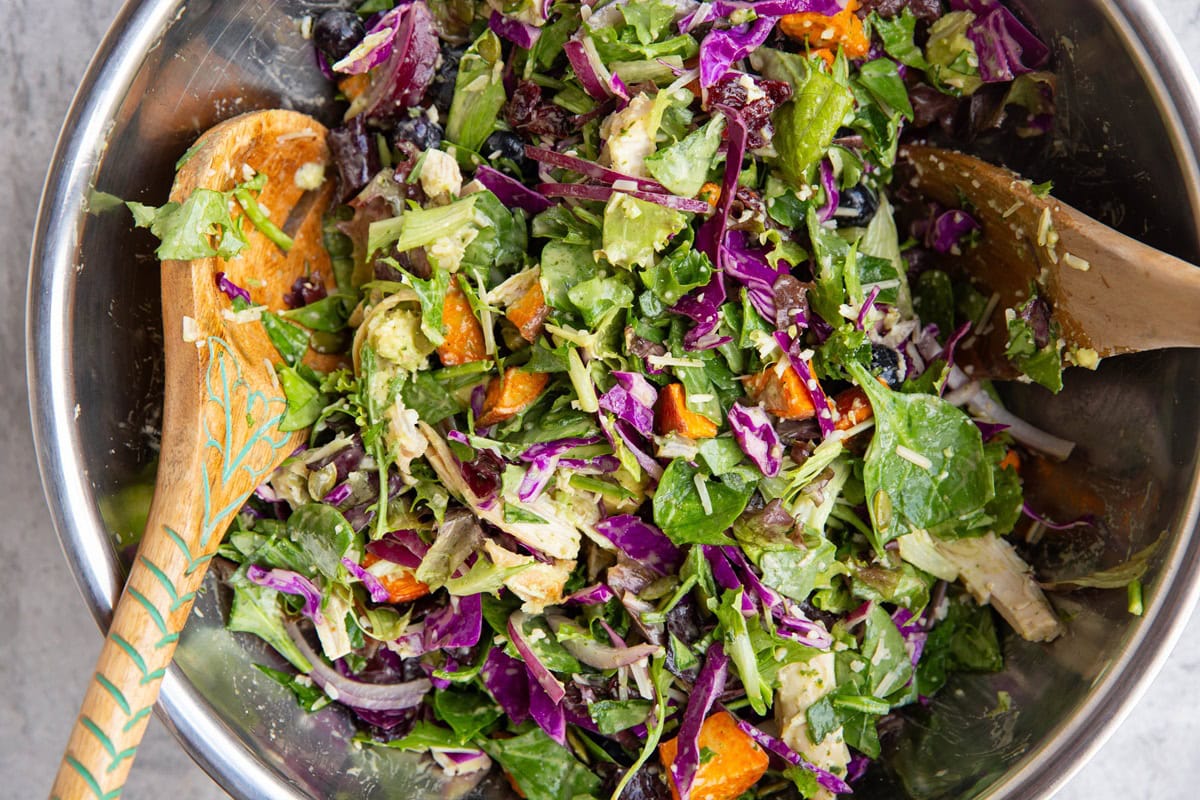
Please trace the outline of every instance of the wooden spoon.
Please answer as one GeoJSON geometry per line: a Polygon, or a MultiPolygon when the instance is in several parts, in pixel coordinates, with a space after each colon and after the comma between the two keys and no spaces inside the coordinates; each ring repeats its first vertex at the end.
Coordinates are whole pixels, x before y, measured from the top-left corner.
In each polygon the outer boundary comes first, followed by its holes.
{"type": "Polygon", "coordinates": [[[198,187],[226,191],[254,172],[269,176],[257,200],[266,214],[292,236],[294,243],[286,254],[247,221],[243,224],[250,244],[233,260],[164,261],[161,269],[166,372],[163,432],[157,482],[145,532],[54,784],[52,797],[64,800],[119,797],[197,590],[227,526],[253,490],[306,439],[306,431],[279,431],[287,403],[273,368],[281,358],[259,321],[231,319],[231,303],[215,284],[219,270],[250,292],[253,302],[277,311],[296,277],[315,271],[329,276],[329,258],[322,245],[322,218],[333,195],[330,181],[314,192],[300,187],[296,170],[313,163],[324,169],[329,159],[325,127],[303,114],[275,110],[247,114],[221,123],[203,135],[176,176],[171,199],[182,202],[198,187]]]}
{"type": "Polygon", "coordinates": [[[1066,352],[1093,351],[1100,356],[1179,346],[1200,347],[1200,268],[1136,241],[1049,196],[1038,196],[1019,175],[962,153],[926,146],[905,146],[899,155],[915,169],[914,187],[927,196],[951,208],[962,207],[964,199],[983,228],[979,245],[965,249],[958,259],[966,275],[999,298],[990,316],[973,333],[977,365],[992,377],[1015,377],[1016,371],[1004,355],[1007,339],[1006,310],[1028,298],[1032,283],[1051,306],[1053,317],[1061,326],[1066,352]]]}

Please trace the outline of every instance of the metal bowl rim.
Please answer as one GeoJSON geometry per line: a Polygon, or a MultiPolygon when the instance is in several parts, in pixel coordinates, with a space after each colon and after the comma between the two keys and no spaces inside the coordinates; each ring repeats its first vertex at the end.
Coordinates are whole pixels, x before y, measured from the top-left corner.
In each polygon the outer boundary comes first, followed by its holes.
{"type": "MultiPolygon", "coordinates": [[[[101,630],[106,630],[123,577],[97,508],[80,455],[70,357],[72,307],[78,238],[94,173],[107,145],[114,115],[144,60],[183,9],[186,0],[129,0],[118,14],[83,77],[61,131],[41,198],[32,246],[27,301],[26,352],[31,419],[41,479],[57,535],[79,589],[101,630]]],[[[1042,748],[1026,756],[1013,777],[987,794],[988,798],[1050,798],[1095,754],[1133,707],[1170,654],[1200,596],[1200,537],[1194,536],[1200,516],[1200,470],[1196,470],[1178,524],[1181,533],[1166,558],[1144,620],[1083,703],[1042,748]]],[[[1101,4],[1137,61],[1165,122],[1177,160],[1184,166],[1197,234],[1200,238],[1200,82],[1153,0],[1102,0],[1101,4]]],[[[307,796],[272,770],[213,715],[206,701],[173,664],[164,679],[158,714],[195,761],[230,794],[236,797],[304,800],[307,796]]]]}

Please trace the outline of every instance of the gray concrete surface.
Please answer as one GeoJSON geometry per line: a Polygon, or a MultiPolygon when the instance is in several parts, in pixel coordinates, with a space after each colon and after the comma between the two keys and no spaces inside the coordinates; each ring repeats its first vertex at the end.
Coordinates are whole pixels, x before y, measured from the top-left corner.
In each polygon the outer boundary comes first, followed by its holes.
{"type": "MultiPolygon", "coordinates": [[[[0,540],[0,771],[0,797],[45,798],[101,639],[75,588],[52,529],[35,469],[26,403],[23,323],[27,257],[36,204],[54,140],[79,77],[118,7],[120,0],[0,0],[5,25],[0,30],[0,55],[8,76],[0,84],[0,231],[4,257],[0,267],[0,501],[6,521],[0,540]]],[[[1095,758],[1059,796],[1062,800],[1166,799],[1195,797],[1200,789],[1200,765],[1195,744],[1200,738],[1200,619],[1195,618],[1162,673],[1123,725],[1095,758]]],[[[158,721],[152,722],[124,796],[130,800],[186,799],[211,800],[226,797],[189,758],[158,721]]],[[[1200,7],[1195,0],[1157,0],[1195,63],[1200,65],[1200,7]]]]}

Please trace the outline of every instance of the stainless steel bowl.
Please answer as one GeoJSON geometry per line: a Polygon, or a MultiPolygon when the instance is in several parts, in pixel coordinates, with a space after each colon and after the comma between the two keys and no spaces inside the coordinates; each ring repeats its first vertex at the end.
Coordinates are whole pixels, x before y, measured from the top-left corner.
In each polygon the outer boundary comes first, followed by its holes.
{"type": "MultiPolygon", "coordinates": [[[[317,72],[297,20],[336,3],[298,0],[143,0],[127,4],[88,71],[63,130],[41,205],[29,286],[28,357],[32,412],[43,481],[64,550],[98,625],[106,625],[122,580],[122,537],[138,529],[152,470],[162,386],[157,268],[146,236],[131,231],[127,214],[109,209],[113,196],[157,202],[167,195],[175,160],[199,131],[242,110],[284,105],[328,117],[327,88],[317,72]]],[[[1009,640],[1005,673],[959,679],[899,737],[888,769],[870,777],[859,797],[1047,798],[1095,751],[1136,700],[1171,648],[1200,590],[1200,484],[1196,445],[1200,432],[1200,353],[1177,351],[1111,360],[1096,373],[1070,374],[1064,395],[1048,404],[1038,392],[1014,392],[1009,400],[1019,413],[1080,443],[1075,469],[1103,491],[1109,539],[1067,539],[1076,566],[1166,534],[1146,583],[1147,613],[1140,619],[1126,614],[1122,593],[1093,593],[1064,598],[1059,606],[1073,615],[1071,634],[1047,648],[1009,640]],[[1016,713],[988,716],[999,690],[1009,692],[1016,713]]],[[[1200,87],[1150,0],[1078,0],[1029,4],[1041,31],[1054,45],[1060,73],[1060,147],[1021,165],[1040,178],[1053,177],[1061,197],[1156,246],[1200,261],[1200,87]]],[[[404,754],[352,746],[350,724],[335,710],[305,716],[284,689],[264,679],[251,665],[273,660],[258,643],[222,630],[220,587],[211,578],[164,683],[160,713],[196,760],[234,796],[252,798],[457,796],[470,786],[442,783],[404,754]]],[[[497,796],[503,791],[488,783],[478,793],[497,796]]]]}

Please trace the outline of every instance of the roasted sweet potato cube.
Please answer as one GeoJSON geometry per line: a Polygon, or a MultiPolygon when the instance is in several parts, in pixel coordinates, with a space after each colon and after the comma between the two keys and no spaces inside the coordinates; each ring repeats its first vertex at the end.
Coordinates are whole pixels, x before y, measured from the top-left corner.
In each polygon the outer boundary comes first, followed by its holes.
{"type": "Polygon", "coordinates": [[[534,342],[541,333],[549,313],[549,308],[545,302],[544,294],[539,281],[533,281],[531,287],[520,299],[508,306],[506,316],[517,328],[523,338],[529,342],[534,342]]]}
{"type": "Polygon", "coordinates": [[[810,393],[792,367],[788,366],[780,374],[774,364],[761,372],[748,378],[744,384],[748,394],[753,401],[761,404],[770,413],[782,419],[801,420],[816,417],[816,410],[810,393]]]}
{"type": "Polygon", "coordinates": [[[522,411],[534,402],[549,381],[549,375],[544,373],[531,373],[516,367],[508,367],[503,375],[492,379],[489,383],[485,395],[482,415],[475,421],[478,426],[485,427],[509,419],[522,411]]]}
{"type": "MultiPolygon", "coordinates": [[[[430,587],[417,579],[411,570],[403,569],[398,569],[395,573],[378,577],[380,584],[389,592],[389,603],[401,603],[413,601],[430,593],[430,587]]],[[[366,553],[361,562],[363,567],[367,568],[380,561],[380,558],[370,553],[366,553]]]]}
{"type": "Polygon", "coordinates": [[[871,418],[873,412],[865,393],[860,387],[851,387],[838,394],[834,399],[838,416],[835,422],[835,428],[839,430],[847,430],[871,418]]]}
{"type": "MultiPolygon", "coordinates": [[[[768,768],[768,754],[747,734],[738,728],[736,722],[729,713],[722,711],[709,716],[702,724],[698,740],[701,752],[710,751],[712,756],[701,763],[696,772],[690,793],[691,800],[735,800],[759,780],[768,768]]],[[[680,796],[671,773],[671,766],[675,760],[678,748],[677,738],[660,744],[659,752],[673,797],[678,800],[680,796]]]]}
{"type": "Polygon", "coordinates": [[[682,384],[675,383],[667,386],[660,393],[657,405],[656,422],[659,433],[664,435],[674,432],[692,439],[713,438],[717,433],[717,425],[707,418],[688,409],[686,403],[686,394],[682,384]]]}
{"type": "Polygon", "coordinates": [[[455,366],[471,362],[483,360],[487,358],[482,327],[475,315],[465,294],[460,288],[457,275],[450,283],[443,309],[443,321],[445,340],[436,350],[443,366],[455,366]]]}

